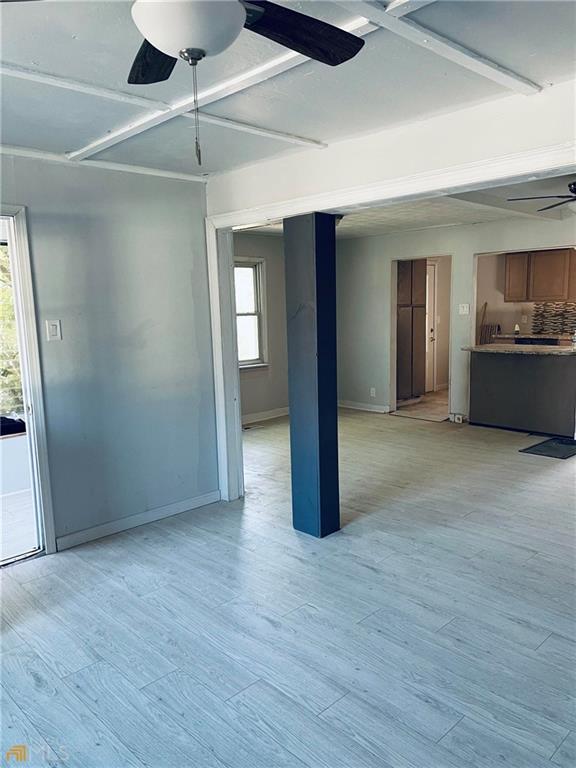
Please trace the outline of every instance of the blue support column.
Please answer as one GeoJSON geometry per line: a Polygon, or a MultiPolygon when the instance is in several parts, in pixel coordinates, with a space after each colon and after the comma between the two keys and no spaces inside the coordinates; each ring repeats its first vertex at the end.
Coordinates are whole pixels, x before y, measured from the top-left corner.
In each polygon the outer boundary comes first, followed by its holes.
{"type": "Polygon", "coordinates": [[[293,524],[295,529],[320,538],[340,529],[338,462],[337,344],[336,329],[336,278],[335,217],[329,214],[315,213],[284,220],[288,353],[293,524]]]}

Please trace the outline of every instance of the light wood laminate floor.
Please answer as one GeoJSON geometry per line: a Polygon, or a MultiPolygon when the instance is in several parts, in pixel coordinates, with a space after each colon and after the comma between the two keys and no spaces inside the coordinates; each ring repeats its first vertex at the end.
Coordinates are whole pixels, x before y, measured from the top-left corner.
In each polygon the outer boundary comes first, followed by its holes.
{"type": "Polygon", "coordinates": [[[320,542],[292,531],[290,520],[288,429],[283,419],[245,433],[247,496],[245,502],[213,505],[60,553],[9,567],[2,573],[2,749],[25,743],[32,749],[26,766],[193,768],[550,768],[576,765],[574,533],[576,460],[561,461],[517,453],[538,439],[509,432],[347,411],[341,413],[342,531],[320,542]]]}

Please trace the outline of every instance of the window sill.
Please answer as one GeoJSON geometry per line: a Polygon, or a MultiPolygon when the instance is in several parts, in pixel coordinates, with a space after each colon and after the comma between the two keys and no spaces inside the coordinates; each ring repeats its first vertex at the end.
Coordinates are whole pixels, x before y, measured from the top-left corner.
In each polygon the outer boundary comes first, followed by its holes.
{"type": "Polygon", "coordinates": [[[256,363],[238,364],[241,371],[245,370],[258,369],[268,368],[270,363],[264,362],[260,362],[256,363]]]}

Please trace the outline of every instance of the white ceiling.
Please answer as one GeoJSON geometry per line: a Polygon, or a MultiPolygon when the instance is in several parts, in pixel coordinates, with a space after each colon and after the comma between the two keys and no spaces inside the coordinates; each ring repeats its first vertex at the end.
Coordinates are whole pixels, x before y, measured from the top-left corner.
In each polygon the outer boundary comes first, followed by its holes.
{"type": "MultiPolygon", "coordinates": [[[[538,209],[556,200],[530,201],[518,203],[508,203],[508,198],[536,195],[568,195],[567,184],[575,178],[565,176],[519,184],[498,187],[462,195],[440,197],[367,209],[345,215],[338,225],[337,234],[339,238],[373,236],[425,229],[484,223],[515,218],[538,218],[552,220],[573,215],[576,211],[572,203],[558,210],[539,214],[538,209]]],[[[277,222],[264,226],[250,229],[249,233],[282,235],[282,222],[277,222]]]]}
{"type": "MultiPolygon", "coordinates": [[[[355,59],[335,69],[310,61],[204,108],[207,113],[327,143],[509,94],[504,87],[385,30],[368,33],[365,47],[355,59]]],[[[129,86],[125,80],[141,38],[130,17],[130,3],[119,0],[46,0],[42,2],[1,3],[1,63],[170,104],[191,94],[190,70],[181,62],[168,82],[148,86],[129,86]]],[[[448,2],[440,0],[411,14],[409,18],[544,86],[575,76],[576,68],[576,3],[549,1],[448,2]]],[[[148,114],[148,107],[54,86],[54,82],[33,82],[3,74],[1,143],[55,153],[73,152],[148,114]]],[[[92,156],[97,159],[188,173],[223,171],[283,153],[299,151],[300,147],[280,140],[202,123],[205,164],[200,170],[193,156],[193,121],[179,117],[92,156]]],[[[203,61],[198,70],[201,91],[285,53],[285,49],[245,30],[233,47],[220,56],[203,61]]],[[[334,3],[312,1],[284,4],[339,25],[353,18],[353,14],[334,3]]]]}

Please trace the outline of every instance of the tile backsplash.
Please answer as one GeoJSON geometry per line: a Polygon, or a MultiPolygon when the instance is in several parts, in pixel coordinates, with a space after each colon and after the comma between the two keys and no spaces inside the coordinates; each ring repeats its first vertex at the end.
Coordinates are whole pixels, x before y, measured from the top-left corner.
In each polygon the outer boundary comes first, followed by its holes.
{"type": "Polygon", "coordinates": [[[576,329],[576,302],[543,302],[541,303],[535,303],[532,321],[532,332],[537,334],[544,333],[558,334],[563,333],[573,333],[576,329]]]}

